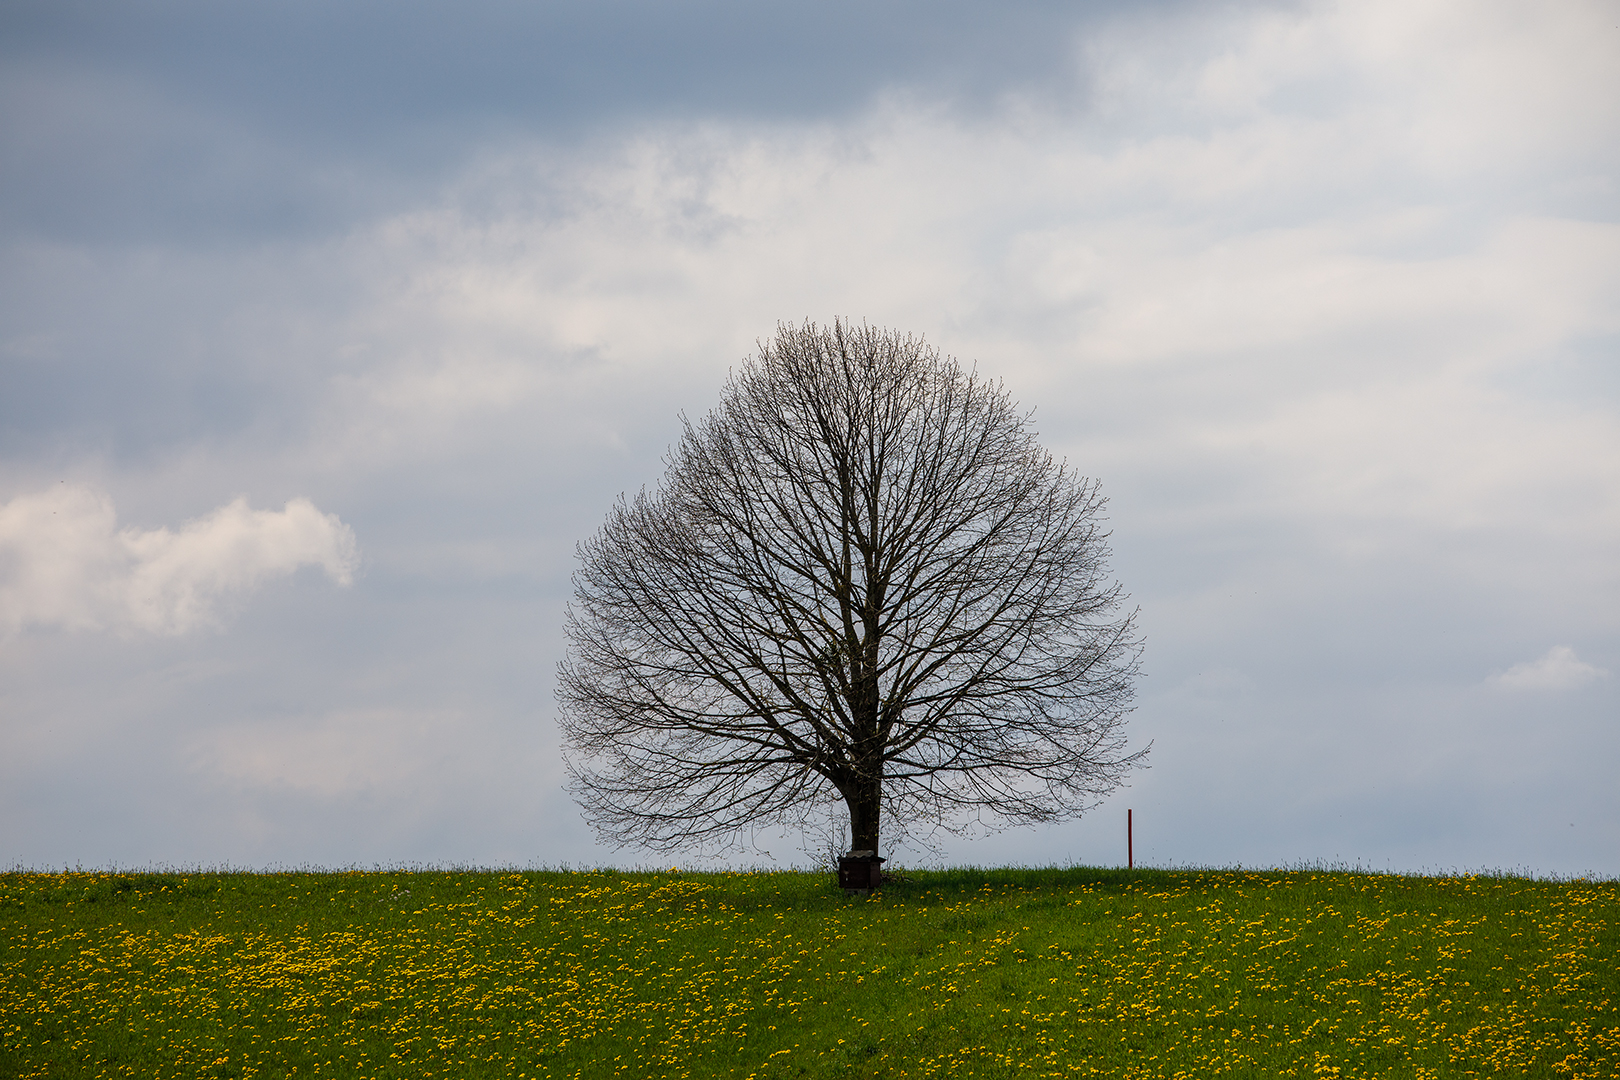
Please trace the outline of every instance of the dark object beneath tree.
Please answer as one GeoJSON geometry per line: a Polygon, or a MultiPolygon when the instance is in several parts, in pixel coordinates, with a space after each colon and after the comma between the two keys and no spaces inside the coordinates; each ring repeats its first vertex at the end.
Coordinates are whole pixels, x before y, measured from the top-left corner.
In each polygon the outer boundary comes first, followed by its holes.
{"type": "Polygon", "coordinates": [[[883,881],[882,864],[887,861],[885,857],[880,857],[871,852],[853,852],[849,855],[840,857],[838,861],[838,879],[840,887],[846,890],[869,891],[876,888],[881,888],[883,881]]]}

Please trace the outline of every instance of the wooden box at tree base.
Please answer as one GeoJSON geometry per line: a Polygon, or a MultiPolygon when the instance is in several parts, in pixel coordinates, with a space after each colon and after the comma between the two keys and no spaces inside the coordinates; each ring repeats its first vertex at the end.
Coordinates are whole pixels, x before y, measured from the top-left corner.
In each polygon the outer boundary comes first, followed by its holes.
{"type": "Polygon", "coordinates": [[[871,852],[853,852],[848,855],[840,857],[838,861],[838,883],[843,889],[868,891],[882,887],[882,864],[888,860],[871,852]]]}

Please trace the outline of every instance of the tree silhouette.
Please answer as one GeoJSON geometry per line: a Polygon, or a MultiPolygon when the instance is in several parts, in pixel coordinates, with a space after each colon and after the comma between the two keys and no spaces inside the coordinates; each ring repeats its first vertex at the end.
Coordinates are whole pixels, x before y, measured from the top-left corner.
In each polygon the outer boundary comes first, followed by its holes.
{"type": "Polygon", "coordinates": [[[1044,451],[1008,393],[907,334],[837,322],[784,327],[729,379],[717,409],[685,430],[657,490],[620,499],[597,534],[582,544],[557,691],[573,789],[602,839],[658,850],[731,840],[760,825],[802,822],[835,795],[848,807],[852,849],[877,853],[881,820],[904,834],[918,827],[1045,822],[1076,816],[1120,783],[1147,751],[1126,752],[1123,730],[1141,649],[1119,585],[1109,580],[1099,487],[1044,451]]]}

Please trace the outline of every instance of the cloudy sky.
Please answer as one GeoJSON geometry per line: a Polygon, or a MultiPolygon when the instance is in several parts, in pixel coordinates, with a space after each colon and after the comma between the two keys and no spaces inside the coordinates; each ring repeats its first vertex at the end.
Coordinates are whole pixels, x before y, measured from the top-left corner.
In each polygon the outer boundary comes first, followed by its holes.
{"type": "MultiPolygon", "coordinates": [[[[922,334],[1034,407],[1041,437],[1109,494],[1115,570],[1139,611],[1148,651],[1130,732],[1153,766],[1079,822],[959,840],[902,857],[980,863],[1123,862],[1126,808],[1132,808],[1139,861],[1162,865],[1357,863],[1375,868],[1620,874],[1620,10],[1611,0],[1186,3],[714,2],[220,3],[15,0],[0,10],[0,857],[9,865],[645,864],[649,855],[597,846],[564,787],[551,693],[574,550],[621,492],[656,483],[680,418],[712,407],[728,371],[781,321],[849,317],[922,334]]],[[[805,863],[797,837],[764,838],[734,864],[805,863]]]]}

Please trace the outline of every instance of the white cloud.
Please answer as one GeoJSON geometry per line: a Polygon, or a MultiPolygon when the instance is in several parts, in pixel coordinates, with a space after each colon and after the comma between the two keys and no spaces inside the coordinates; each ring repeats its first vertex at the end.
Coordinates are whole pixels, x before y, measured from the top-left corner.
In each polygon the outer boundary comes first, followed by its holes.
{"type": "Polygon", "coordinates": [[[350,584],[358,557],[354,533],[333,514],[323,514],[306,498],[291,499],[281,511],[251,510],[243,497],[174,529],[117,528],[116,511],[107,493],[65,483],[52,490],[19,496],[0,506],[0,632],[14,634],[30,626],[178,635],[215,621],[220,604],[251,592],[270,578],[289,574],[306,565],[321,566],[338,584],[350,584]]]}
{"type": "Polygon", "coordinates": [[[1495,686],[1508,690],[1565,690],[1577,688],[1608,675],[1608,671],[1581,660],[1572,647],[1559,644],[1538,659],[1514,665],[1504,672],[1492,676],[1489,681],[1495,686]]]}

